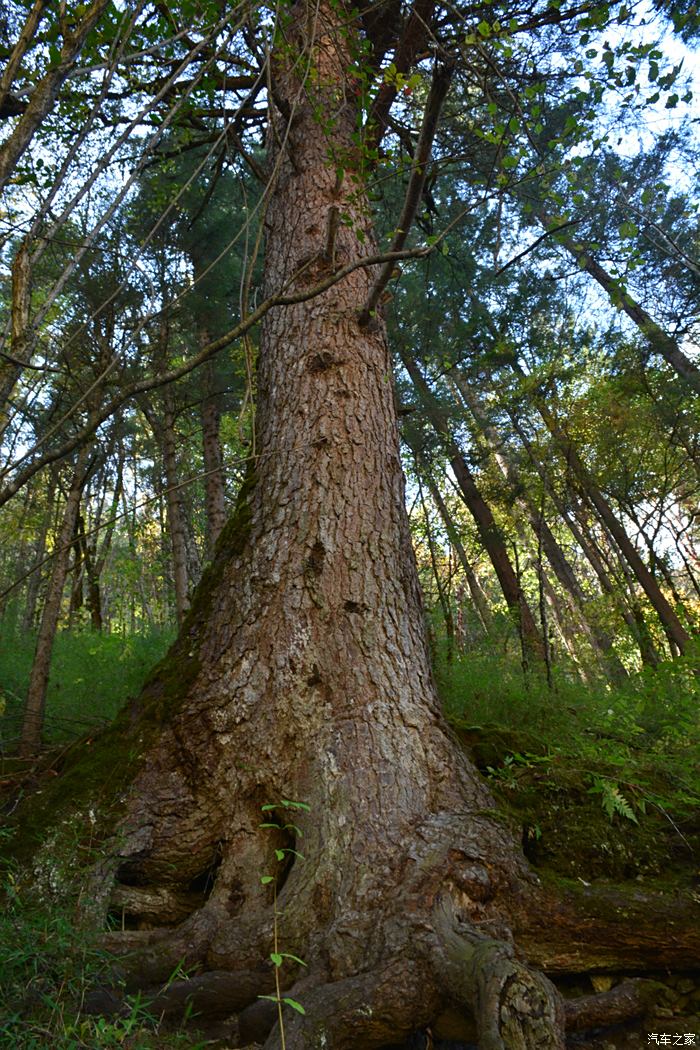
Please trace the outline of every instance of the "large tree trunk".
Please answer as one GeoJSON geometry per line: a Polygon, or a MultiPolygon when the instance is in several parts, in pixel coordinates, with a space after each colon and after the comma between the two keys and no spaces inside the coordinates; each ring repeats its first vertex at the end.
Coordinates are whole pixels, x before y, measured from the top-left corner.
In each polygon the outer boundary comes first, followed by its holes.
{"type": "MultiPolygon", "coordinates": [[[[372,286],[372,274],[360,268],[318,298],[268,314],[261,336],[258,385],[257,475],[249,478],[198,590],[178,641],[137,702],[92,754],[92,764],[118,744],[136,765],[128,793],[117,787],[124,811],[114,843],[114,906],[129,924],[157,927],[112,935],[113,946],[135,949],[128,963],[134,980],[150,985],[170,976],[179,962],[202,970],[168,995],[214,1000],[221,1012],[239,1010],[273,985],[269,958],[273,943],[273,894],[260,876],[277,873],[278,945],[306,960],[307,970],[285,962],[281,980],[306,1007],[306,1018],[290,1011],[285,1023],[287,1048],[381,1048],[427,1023],[448,1003],[477,1015],[482,1050],[563,1046],[562,1011],[551,984],[516,960],[507,929],[510,898],[529,877],[517,846],[495,813],[491,798],[442,719],[429,670],[418,584],[406,518],[389,357],[382,324],[360,327],[357,314],[372,286]],[[261,804],[304,799],[310,811],[280,812],[285,830],[261,829],[261,804]],[[274,851],[299,847],[306,859],[288,851],[277,865],[274,851]]],[[[285,31],[286,44],[311,53],[290,72],[275,65],[273,98],[293,117],[288,128],[278,126],[272,142],[284,144],[267,213],[267,294],[285,287],[299,291],[327,270],[327,225],[337,208],[350,219],[338,228],[333,258],[341,265],[361,256],[373,238],[354,147],[356,115],[347,76],[351,31],[338,6],[298,7],[285,31]],[[327,123],[317,113],[333,114],[330,143],[327,123]],[[303,91],[296,78],[309,68],[303,91]],[[336,176],[340,156],[346,176],[336,176]]],[[[266,1050],[281,1046],[271,1005],[266,1050]]]]}
{"type": "MultiPolygon", "coordinates": [[[[204,395],[201,408],[202,426],[202,440],[207,528],[207,555],[211,559],[217,540],[226,522],[225,495],[220,434],[221,412],[220,403],[221,396],[216,389],[216,380],[213,362],[209,361],[205,366],[204,379],[204,395]]],[[[199,335],[203,346],[209,341],[209,333],[203,329],[199,335]]]]}

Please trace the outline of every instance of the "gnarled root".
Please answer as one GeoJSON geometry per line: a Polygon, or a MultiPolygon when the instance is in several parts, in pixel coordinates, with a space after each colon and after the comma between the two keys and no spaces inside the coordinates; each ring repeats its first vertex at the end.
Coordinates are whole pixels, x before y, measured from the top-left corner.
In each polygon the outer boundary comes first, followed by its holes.
{"type": "MultiPolygon", "coordinates": [[[[302,999],[306,1014],[302,1017],[285,1006],[283,1016],[286,1050],[372,1050],[407,1038],[412,1031],[427,1024],[435,1013],[438,1001],[435,984],[418,960],[402,957],[379,969],[308,989],[296,986],[288,994],[302,999]]],[[[276,1022],[264,1045],[264,1050],[281,1050],[279,1026],[276,1022]]]]}
{"type": "Polygon", "coordinates": [[[469,1009],[476,1019],[480,1050],[564,1050],[564,1009],[561,997],[550,981],[542,974],[528,968],[517,960],[512,945],[506,941],[486,936],[460,920],[451,901],[447,898],[436,907],[435,924],[437,936],[435,965],[442,972],[455,1002],[469,1009]]]}
{"type": "Polygon", "coordinates": [[[665,986],[655,981],[639,978],[625,981],[606,992],[569,1000],[565,1003],[566,1031],[582,1031],[619,1024],[642,1017],[655,1006],[666,991],[665,986]]]}

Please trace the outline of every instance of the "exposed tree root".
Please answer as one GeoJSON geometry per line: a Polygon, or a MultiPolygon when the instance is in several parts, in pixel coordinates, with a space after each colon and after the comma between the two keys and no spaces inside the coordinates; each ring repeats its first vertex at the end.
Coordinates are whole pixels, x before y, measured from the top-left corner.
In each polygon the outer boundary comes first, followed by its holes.
{"type": "Polygon", "coordinates": [[[606,992],[566,1001],[565,1006],[566,1030],[571,1031],[588,1030],[599,1027],[610,1026],[643,1017],[658,1000],[665,990],[664,986],[654,981],[639,978],[625,981],[606,992]]]}
{"type": "Polygon", "coordinates": [[[470,1009],[476,1020],[480,1050],[533,1050],[537,1047],[564,1048],[564,1012],[561,997],[549,980],[542,974],[529,969],[517,960],[512,944],[482,935],[472,927],[462,924],[452,908],[450,901],[441,902],[436,919],[439,941],[437,948],[436,967],[445,974],[448,986],[456,1002],[470,1009]]]}
{"type": "Polygon", "coordinates": [[[530,964],[551,974],[567,973],[674,970],[700,966],[700,910],[697,897],[690,893],[650,891],[633,884],[584,886],[579,882],[558,880],[555,884],[529,887],[527,894],[513,900],[512,924],[515,940],[530,964]]]}
{"type": "MultiPolygon", "coordinates": [[[[370,1050],[402,1041],[414,1030],[427,1024],[435,1012],[438,1002],[437,992],[425,969],[414,960],[403,957],[376,971],[361,974],[336,982],[320,985],[313,990],[293,989],[292,994],[302,996],[307,1015],[303,1017],[288,1011],[284,1019],[287,1050],[355,1050],[360,1047],[370,1050]]],[[[281,1047],[279,1028],[276,1024],[264,1044],[264,1050],[277,1050],[281,1047]]]]}

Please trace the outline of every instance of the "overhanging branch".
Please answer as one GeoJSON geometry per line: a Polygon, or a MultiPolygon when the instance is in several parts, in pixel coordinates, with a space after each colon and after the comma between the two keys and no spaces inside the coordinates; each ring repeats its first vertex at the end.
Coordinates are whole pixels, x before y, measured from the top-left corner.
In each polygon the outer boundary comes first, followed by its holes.
{"type": "MultiPolygon", "coordinates": [[[[454,69],[454,61],[439,66],[435,72],[425,109],[418,143],[402,211],[389,255],[395,255],[403,249],[420,201],[425,183],[428,165],[441,108],[449,87],[454,69]]],[[[391,277],[393,270],[393,260],[389,260],[384,265],[371,290],[367,301],[358,318],[359,324],[363,327],[367,325],[374,314],[382,294],[391,277]]]]}
{"type": "MultiPolygon", "coordinates": [[[[0,507],[6,503],[37,473],[45,466],[64,457],[81,445],[122,405],[134,396],[181,379],[244,335],[275,307],[293,305],[307,301],[321,294],[356,270],[365,267],[387,264],[392,268],[396,262],[408,259],[426,257],[437,248],[437,243],[409,249],[380,253],[358,259],[344,266],[310,288],[271,296],[227,333],[203,347],[196,355],[176,368],[162,374],[135,382],[122,390],[108,403],[91,413],[86,423],[61,445],[45,453],[31,463],[0,491],[0,507]]],[[[14,464],[12,469],[31,455],[31,451],[14,464]]]]}

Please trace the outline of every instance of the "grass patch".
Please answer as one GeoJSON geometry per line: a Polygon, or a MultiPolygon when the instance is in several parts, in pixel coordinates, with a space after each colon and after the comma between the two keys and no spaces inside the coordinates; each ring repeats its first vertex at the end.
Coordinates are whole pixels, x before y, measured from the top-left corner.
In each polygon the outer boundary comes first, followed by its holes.
{"type": "Polygon", "coordinates": [[[6,879],[4,890],[5,906],[0,916],[1,963],[0,968],[0,1001],[4,1004],[0,1021],[0,1047],[15,1050],[94,1050],[104,1048],[128,1047],[132,1050],[151,1050],[165,1048],[195,1050],[208,1044],[181,1032],[164,1031],[158,1018],[149,1011],[148,1000],[138,995],[125,997],[119,1016],[92,1016],[85,1010],[86,998],[98,988],[112,985],[114,960],[97,946],[95,934],[77,924],[74,910],[62,910],[53,905],[50,909],[23,893],[11,873],[6,879]]]}
{"type": "MultiPolygon", "coordinates": [[[[129,696],[138,693],[149,670],[162,658],[174,637],[172,630],[133,635],[103,634],[88,631],[58,633],[54,644],[46,706],[45,739],[48,744],[68,741],[95,726],[110,722],[129,696]]],[[[4,700],[4,713],[0,719],[0,740],[3,750],[7,750],[18,737],[23,701],[27,691],[36,640],[34,635],[18,635],[0,626],[0,695],[4,700]]]]}
{"type": "Polygon", "coordinates": [[[483,649],[452,660],[438,659],[437,675],[446,714],[515,825],[520,825],[525,852],[533,863],[545,865],[564,874],[586,878],[639,879],[666,877],[673,867],[681,882],[695,875],[700,844],[700,682],[693,657],[665,663],[654,672],[646,670],[632,676],[620,686],[585,685],[565,674],[555,679],[552,690],[541,676],[523,673],[516,659],[483,649]]]}

